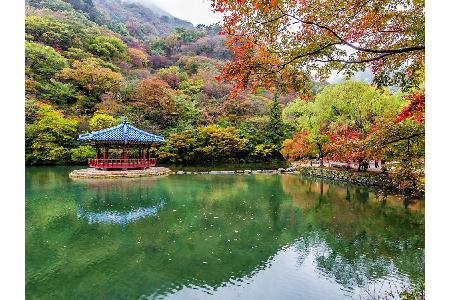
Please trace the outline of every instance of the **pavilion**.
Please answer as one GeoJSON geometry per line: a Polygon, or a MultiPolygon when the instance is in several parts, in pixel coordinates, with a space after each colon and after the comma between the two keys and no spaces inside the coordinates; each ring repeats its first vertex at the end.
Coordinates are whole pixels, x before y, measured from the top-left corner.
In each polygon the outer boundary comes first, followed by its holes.
{"type": "Polygon", "coordinates": [[[98,131],[79,135],[78,140],[89,142],[95,146],[96,150],[96,158],[87,160],[90,168],[106,170],[113,169],[121,169],[125,170],[132,169],[147,169],[156,165],[156,158],[150,158],[149,153],[150,146],[156,143],[165,143],[164,137],[148,133],[133,126],[128,123],[125,116],[123,122],[119,125],[98,131]],[[113,148],[117,148],[122,149],[121,159],[110,159],[108,156],[108,151],[113,148]],[[136,159],[131,159],[128,157],[130,148],[137,148],[139,157],[136,159]]]}

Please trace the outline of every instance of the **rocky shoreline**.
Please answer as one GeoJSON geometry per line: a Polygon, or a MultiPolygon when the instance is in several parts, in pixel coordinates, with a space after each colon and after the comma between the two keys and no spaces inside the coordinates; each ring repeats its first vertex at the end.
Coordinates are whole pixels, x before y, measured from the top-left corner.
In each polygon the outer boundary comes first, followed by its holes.
{"type": "Polygon", "coordinates": [[[281,174],[292,174],[318,178],[322,178],[336,181],[353,183],[354,184],[377,186],[387,188],[394,188],[394,186],[386,174],[371,172],[359,172],[323,167],[297,166],[293,167],[273,169],[259,169],[253,170],[249,169],[239,170],[221,170],[199,171],[173,171],[168,168],[162,167],[155,167],[143,170],[119,170],[107,171],[90,168],[72,171],[69,175],[72,178],[112,178],[127,177],[131,178],[138,177],[144,177],[168,175],[194,175],[199,174],[222,175],[231,175],[236,174],[240,175],[263,174],[272,175],[281,174]]]}
{"type": "Polygon", "coordinates": [[[393,184],[389,179],[387,175],[382,173],[366,172],[359,172],[336,169],[315,167],[307,167],[303,166],[299,167],[279,168],[275,170],[252,170],[248,169],[244,170],[206,171],[199,172],[195,171],[191,172],[189,171],[172,171],[171,174],[178,175],[205,174],[217,175],[238,174],[293,174],[319,178],[323,178],[337,181],[354,183],[355,184],[377,186],[391,188],[395,186],[393,184]]]}

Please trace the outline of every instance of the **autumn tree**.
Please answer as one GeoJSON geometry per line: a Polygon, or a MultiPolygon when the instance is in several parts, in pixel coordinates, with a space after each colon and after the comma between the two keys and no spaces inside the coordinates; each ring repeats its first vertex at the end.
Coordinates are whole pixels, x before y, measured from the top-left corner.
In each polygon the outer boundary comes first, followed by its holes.
{"type": "MultiPolygon", "coordinates": [[[[396,162],[385,169],[398,188],[411,195],[418,195],[424,191],[425,163],[425,125],[422,116],[422,112],[412,114],[407,117],[405,112],[410,112],[411,104],[407,104],[398,116],[381,118],[377,120],[371,128],[368,136],[364,142],[364,147],[369,150],[372,155],[377,158],[387,162],[396,162]]],[[[421,93],[419,93],[419,101],[421,93]]],[[[412,103],[416,103],[413,99],[412,103]]]]}
{"type": "Polygon", "coordinates": [[[281,153],[284,157],[290,161],[300,160],[300,159],[313,157],[315,154],[315,149],[313,144],[309,139],[309,133],[305,131],[295,133],[291,139],[286,139],[283,143],[281,153]]]}
{"type": "Polygon", "coordinates": [[[123,76],[119,73],[113,71],[100,65],[96,60],[86,60],[82,61],[75,61],[71,68],[66,68],[59,73],[59,78],[73,83],[78,86],[88,95],[98,99],[103,93],[108,92],[116,93],[123,84],[124,80],[123,76]]]}
{"type": "Polygon", "coordinates": [[[147,66],[149,62],[148,55],[143,51],[139,49],[135,48],[128,48],[127,52],[128,56],[129,57],[132,64],[136,67],[141,68],[147,66]]]}
{"type": "Polygon", "coordinates": [[[185,113],[189,113],[191,111],[193,102],[189,103],[190,100],[184,97],[171,88],[166,82],[154,77],[150,77],[139,82],[133,94],[133,100],[129,104],[138,109],[143,120],[148,120],[162,128],[176,125],[179,120],[183,118],[185,113]]]}
{"type": "Polygon", "coordinates": [[[350,74],[370,66],[380,84],[396,84],[404,85],[408,82],[414,82],[423,69],[425,49],[425,17],[423,0],[400,0],[396,1],[384,0],[343,0],[331,1],[311,0],[305,1],[271,0],[233,1],[227,0],[214,0],[212,4],[214,11],[224,13],[224,31],[228,45],[236,60],[226,64],[222,74],[223,78],[234,81],[237,88],[249,85],[272,84],[278,72],[284,84],[295,86],[298,82],[292,79],[308,80],[312,78],[323,80],[329,77],[332,70],[340,70],[350,74]]]}
{"type": "Polygon", "coordinates": [[[188,77],[186,73],[182,71],[176,66],[172,66],[158,70],[157,75],[158,77],[170,85],[170,87],[176,89],[179,85],[181,81],[184,81],[188,79],[188,77]]]}

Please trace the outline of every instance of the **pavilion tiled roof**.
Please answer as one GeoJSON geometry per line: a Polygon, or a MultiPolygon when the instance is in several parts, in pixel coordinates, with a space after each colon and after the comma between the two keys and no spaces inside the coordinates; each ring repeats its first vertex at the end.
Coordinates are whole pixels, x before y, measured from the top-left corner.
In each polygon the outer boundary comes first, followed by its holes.
{"type": "Polygon", "coordinates": [[[127,123],[127,120],[125,116],[122,124],[112,127],[98,131],[93,132],[79,135],[78,140],[85,141],[120,141],[143,142],[155,142],[164,143],[165,141],[164,137],[148,133],[133,126],[127,123]]]}

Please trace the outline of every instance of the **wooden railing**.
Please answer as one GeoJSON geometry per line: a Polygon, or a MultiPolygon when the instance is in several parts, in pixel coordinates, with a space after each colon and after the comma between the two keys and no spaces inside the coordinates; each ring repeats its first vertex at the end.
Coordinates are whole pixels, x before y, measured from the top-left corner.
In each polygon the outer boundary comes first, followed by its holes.
{"type": "Polygon", "coordinates": [[[102,169],[142,169],[152,167],[156,165],[156,158],[152,158],[148,159],[89,159],[88,162],[89,167],[93,168],[102,169]]]}

